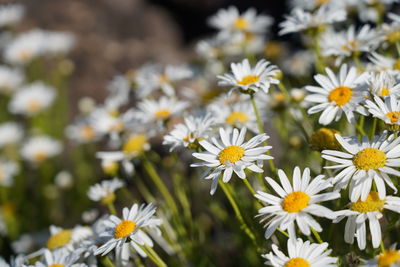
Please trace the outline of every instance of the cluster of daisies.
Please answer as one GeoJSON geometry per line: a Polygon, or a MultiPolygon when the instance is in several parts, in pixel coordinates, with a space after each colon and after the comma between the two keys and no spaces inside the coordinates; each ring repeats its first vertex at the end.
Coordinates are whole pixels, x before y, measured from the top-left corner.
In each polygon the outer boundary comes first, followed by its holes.
{"type": "MultiPolygon", "coordinates": [[[[143,266],[149,264],[179,266],[216,264],[208,259],[198,260],[199,248],[205,250],[213,223],[195,213],[206,213],[198,202],[227,202],[233,211],[221,211],[221,207],[205,205],[222,223],[233,223],[242,233],[240,246],[251,248],[238,264],[256,265],[263,261],[266,265],[282,267],[365,266],[387,267],[400,265],[400,251],[396,243],[400,237],[399,223],[400,203],[398,192],[400,169],[400,16],[390,12],[396,10],[396,0],[291,0],[292,10],[279,25],[279,35],[297,34],[292,43],[274,40],[271,28],[274,19],[251,8],[242,12],[233,6],[220,10],[207,21],[217,32],[196,44],[197,59],[190,64],[171,65],[152,62],[114,77],[107,86],[108,96],[99,104],[89,96],[79,99],[79,114],[70,125],[63,124],[63,116],[67,116],[64,100],[65,92],[50,78],[39,80],[33,74],[43,71],[40,63],[56,64],[58,74],[67,77],[72,68],[70,61],[54,62],[52,57],[66,54],[75,42],[69,34],[39,30],[16,34],[10,31],[2,48],[4,63],[0,68],[0,88],[5,104],[0,131],[0,146],[2,153],[0,164],[0,234],[12,240],[8,245],[16,255],[7,261],[0,258],[0,266],[143,266]],[[54,178],[35,181],[44,193],[51,194],[45,184],[66,188],[76,185],[76,196],[95,202],[96,206],[82,212],[73,227],[65,228],[50,224],[49,230],[14,234],[15,215],[8,199],[24,181],[20,178],[38,169],[43,176],[50,166],[61,166],[54,178]],[[54,163],[50,158],[77,148],[82,154],[76,154],[83,174],[77,180],[68,170],[68,164],[54,163]],[[102,178],[85,184],[83,180],[94,173],[102,178]]],[[[5,29],[16,24],[23,17],[23,8],[17,4],[0,7],[0,25],[5,29]]]]}

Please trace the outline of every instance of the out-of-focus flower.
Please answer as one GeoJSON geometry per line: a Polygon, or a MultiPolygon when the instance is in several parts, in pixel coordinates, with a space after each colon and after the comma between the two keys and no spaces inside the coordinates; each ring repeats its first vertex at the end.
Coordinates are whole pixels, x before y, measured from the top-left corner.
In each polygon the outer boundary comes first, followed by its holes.
{"type": "Polygon", "coordinates": [[[50,236],[46,243],[46,248],[52,251],[57,250],[67,250],[72,252],[78,247],[80,242],[92,236],[93,233],[90,227],[82,226],[78,225],[71,229],[65,229],[51,225],[50,228],[50,236]]]}
{"type": "Polygon", "coordinates": [[[382,97],[393,95],[397,96],[397,98],[400,94],[400,82],[399,84],[390,72],[378,72],[380,73],[372,74],[370,75],[368,80],[367,81],[371,94],[382,97]]]}
{"type": "Polygon", "coordinates": [[[40,164],[41,163],[48,158],[55,156],[61,153],[62,149],[62,144],[58,141],[50,137],[46,136],[35,136],[37,137],[32,137],[22,145],[21,152],[20,150],[21,155],[24,159],[36,164],[40,164]]]}
{"type": "Polygon", "coordinates": [[[17,4],[8,4],[4,5],[0,5],[0,27],[11,26],[12,26],[20,22],[24,15],[25,11],[25,9],[23,5],[17,4]]]}
{"type": "Polygon", "coordinates": [[[63,189],[67,189],[72,187],[74,182],[72,174],[68,171],[64,170],[57,173],[57,175],[55,177],[55,183],[58,187],[63,189]]]}
{"type": "Polygon", "coordinates": [[[341,147],[339,143],[336,139],[335,134],[339,134],[339,131],[338,131],[334,129],[324,128],[320,128],[313,133],[310,138],[310,142],[311,148],[315,150],[320,151],[327,149],[336,150],[340,150],[341,147]]]}
{"type": "Polygon", "coordinates": [[[1,159],[0,160],[0,186],[3,186],[8,187],[12,185],[13,185],[14,179],[13,179],[15,175],[20,171],[19,166],[15,162],[7,160],[1,159]]]}
{"type": "Polygon", "coordinates": [[[16,91],[22,84],[24,80],[24,76],[23,72],[19,69],[15,68],[11,68],[4,66],[0,66],[0,92],[1,92],[8,95],[16,91]]]}
{"type": "Polygon", "coordinates": [[[17,144],[22,140],[24,133],[24,132],[22,128],[18,123],[14,122],[6,122],[1,124],[0,125],[0,148],[3,148],[9,145],[12,145],[17,144]]]}
{"type": "Polygon", "coordinates": [[[100,183],[94,185],[90,187],[87,193],[88,196],[91,200],[96,201],[100,201],[104,204],[114,203],[116,197],[114,192],[118,189],[123,187],[125,184],[123,181],[117,178],[112,179],[114,180],[105,180],[100,183]]]}

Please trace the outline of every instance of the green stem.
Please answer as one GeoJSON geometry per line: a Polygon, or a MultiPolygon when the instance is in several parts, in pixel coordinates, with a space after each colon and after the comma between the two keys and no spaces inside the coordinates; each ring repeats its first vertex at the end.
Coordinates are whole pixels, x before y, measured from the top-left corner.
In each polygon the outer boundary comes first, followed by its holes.
{"type": "Polygon", "coordinates": [[[147,245],[146,245],[142,247],[151,260],[158,266],[161,267],[167,267],[167,265],[161,258],[154,250],[153,248],[147,245]]]}
{"type": "Polygon", "coordinates": [[[108,256],[107,256],[103,258],[102,263],[105,265],[103,266],[110,267],[115,267],[114,263],[112,262],[108,256]]]}
{"type": "Polygon", "coordinates": [[[113,202],[109,202],[108,204],[107,202],[107,206],[109,210],[112,215],[117,215],[117,213],[113,202]]]}
{"type": "Polygon", "coordinates": [[[374,118],[373,121],[373,123],[370,134],[370,139],[371,141],[374,136],[376,131],[377,126],[377,122],[378,122],[377,118],[374,118]]]}
{"type": "Polygon", "coordinates": [[[229,201],[240,224],[240,227],[247,235],[252,241],[255,246],[257,247],[256,237],[246,223],[242,215],[238,205],[235,200],[232,193],[228,187],[228,185],[224,183],[220,178],[219,180],[219,184],[229,201]]]}
{"type": "Polygon", "coordinates": [[[244,183],[254,197],[255,193],[256,194],[255,190],[253,188],[247,179],[247,178],[243,179],[242,179],[244,183]]]}
{"type": "MultiPolygon", "coordinates": [[[[263,126],[258,110],[254,97],[254,94],[251,94],[251,100],[254,111],[256,118],[260,134],[261,133],[265,133],[263,126]]],[[[271,169],[271,171],[275,173],[276,172],[276,168],[274,163],[272,159],[270,160],[268,160],[269,165],[271,169]]],[[[269,150],[265,153],[268,155],[270,155],[270,151],[269,150]]],[[[268,145],[267,141],[265,141],[264,144],[266,146],[268,145]]]]}
{"type": "Polygon", "coordinates": [[[318,243],[321,243],[319,244],[323,243],[323,241],[320,236],[318,232],[314,229],[311,227],[311,230],[316,239],[317,239],[318,243]]]}
{"type": "Polygon", "coordinates": [[[382,252],[386,251],[385,250],[384,244],[382,239],[380,243],[380,244],[381,253],[382,252]]]}
{"type": "Polygon", "coordinates": [[[357,129],[359,133],[359,137],[366,136],[367,136],[367,135],[363,128],[365,117],[363,116],[361,116],[360,121],[358,124],[356,121],[356,125],[355,123],[357,129]]]}

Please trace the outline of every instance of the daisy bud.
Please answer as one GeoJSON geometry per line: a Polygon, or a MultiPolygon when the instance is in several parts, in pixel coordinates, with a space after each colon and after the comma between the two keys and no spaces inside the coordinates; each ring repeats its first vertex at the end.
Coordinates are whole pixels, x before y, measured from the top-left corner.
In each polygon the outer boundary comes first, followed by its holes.
{"type": "Polygon", "coordinates": [[[312,149],[317,151],[321,151],[326,149],[335,150],[340,150],[341,147],[335,137],[335,134],[340,134],[340,132],[334,129],[326,128],[320,128],[319,130],[315,131],[312,135],[310,139],[310,144],[312,149]]]}

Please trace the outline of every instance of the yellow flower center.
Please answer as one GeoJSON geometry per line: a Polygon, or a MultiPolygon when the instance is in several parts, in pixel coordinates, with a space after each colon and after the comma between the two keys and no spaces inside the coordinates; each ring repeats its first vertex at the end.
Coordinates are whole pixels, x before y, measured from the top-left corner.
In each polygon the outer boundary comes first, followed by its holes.
{"type": "Polygon", "coordinates": [[[37,111],[41,109],[41,105],[40,101],[36,100],[37,99],[32,99],[32,100],[28,102],[27,106],[27,110],[31,112],[33,112],[37,111]]]}
{"type": "Polygon", "coordinates": [[[171,115],[171,111],[167,109],[163,109],[161,110],[160,110],[154,113],[154,116],[159,119],[166,119],[171,115]]]}
{"type": "Polygon", "coordinates": [[[43,152],[37,152],[34,156],[34,160],[37,162],[42,162],[45,158],[46,160],[47,154],[43,152]]]}
{"type": "Polygon", "coordinates": [[[389,112],[385,114],[389,119],[390,119],[391,123],[397,123],[400,116],[400,111],[391,111],[393,112],[389,112]]]}
{"type": "Polygon", "coordinates": [[[387,249],[378,256],[378,267],[390,267],[391,265],[391,264],[395,263],[400,260],[400,255],[398,251],[397,250],[387,249]]]}
{"type": "Polygon", "coordinates": [[[111,126],[110,131],[120,132],[123,131],[124,127],[124,124],[120,121],[119,121],[115,123],[111,126]]]}
{"type": "Polygon", "coordinates": [[[396,60],[393,66],[394,69],[396,70],[400,70],[400,58],[396,60]]]}
{"type": "Polygon", "coordinates": [[[357,169],[362,170],[368,170],[373,169],[375,170],[385,166],[386,161],[386,157],[385,153],[375,148],[366,148],[356,154],[353,159],[353,163],[357,169]]]}
{"type": "Polygon", "coordinates": [[[354,211],[356,211],[362,213],[377,211],[381,211],[382,210],[385,203],[385,200],[383,200],[379,199],[379,196],[377,192],[373,191],[371,191],[367,197],[368,198],[364,201],[359,200],[356,202],[352,203],[350,209],[354,211]]]}
{"type": "Polygon", "coordinates": [[[355,49],[357,45],[357,41],[355,40],[351,40],[353,41],[349,41],[346,45],[343,45],[341,46],[342,50],[348,51],[352,50],[356,50],[355,49]]]}
{"type": "Polygon", "coordinates": [[[145,145],[147,144],[148,140],[146,136],[141,134],[136,135],[132,136],[131,136],[124,144],[122,149],[125,154],[134,155],[134,156],[143,152],[144,150],[145,145]]]}
{"type": "Polygon", "coordinates": [[[105,205],[113,203],[115,201],[116,197],[114,193],[111,193],[101,199],[101,203],[105,205]]]}
{"type": "Polygon", "coordinates": [[[244,77],[243,76],[242,80],[238,81],[237,83],[241,85],[246,85],[257,82],[258,80],[259,82],[259,77],[256,75],[248,75],[244,77]]]}
{"type": "Polygon", "coordinates": [[[229,163],[234,163],[239,160],[243,157],[245,153],[245,149],[239,146],[232,145],[234,146],[229,146],[225,148],[220,152],[218,156],[220,163],[226,165],[227,161],[231,162],[229,163]]]}
{"type": "Polygon", "coordinates": [[[243,123],[249,120],[249,118],[245,113],[241,112],[233,112],[226,118],[226,122],[229,124],[234,125],[234,124],[240,122],[238,123],[243,123]]]}
{"type": "Polygon", "coordinates": [[[88,125],[84,125],[86,126],[81,127],[80,131],[81,137],[85,140],[91,140],[95,137],[95,133],[94,129],[90,126],[88,125]]]}
{"type": "Polygon", "coordinates": [[[114,232],[114,237],[117,239],[126,237],[134,231],[136,227],[136,223],[132,221],[128,220],[123,220],[115,227],[114,232]]]}
{"type": "Polygon", "coordinates": [[[0,168],[0,181],[4,180],[6,175],[5,176],[5,172],[3,168],[0,168]]]}
{"type": "Polygon", "coordinates": [[[395,43],[400,40],[400,30],[396,30],[398,31],[394,31],[386,35],[387,38],[390,43],[395,43]]]}
{"type": "Polygon", "coordinates": [[[390,95],[390,91],[386,88],[382,88],[381,91],[381,96],[389,96],[390,95]]]}
{"type": "Polygon", "coordinates": [[[116,174],[118,170],[119,164],[118,166],[118,162],[112,161],[111,161],[103,164],[102,167],[103,170],[106,174],[111,176],[116,174]]]}
{"type": "Polygon", "coordinates": [[[310,139],[311,148],[315,150],[321,151],[326,149],[335,150],[339,150],[341,147],[337,140],[336,139],[335,134],[340,133],[340,132],[334,129],[324,128],[320,128],[319,130],[315,131],[312,135],[310,139]]]}
{"type": "Polygon", "coordinates": [[[53,235],[48,239],[47,244],[47,248],[51,250],[61,247],[70,242],[72,235],[72,231],[70,230],[61,230],[61,231],[53,235]]]}
{"type": "Polygon", "coordinates": [[[169,80],[168,76],[165,74],[161,74],[159,77],[160,84],[161,83],[167,83],[169,80]]]}
{"type": "Polygon", "coordinates": [[[64,267],[64,265],[60,264],[52,264],[47,267],[64,267]]]}
{"type": "Polygon", "coordinates": [[[327,3],[331,0],[315,0],[316,4],[318,5],[322,5],[327,3]]]}
{"type": "Polygon", "coordinates": [[[249,25],[248,21],[247,21],[242,17],[238,17],[234,22],[234,27],[239,30],[243,30],[247,29],[249,25]]]}
{"type": "Polygon", "coordinates": [[[343,106],[347,104],[350,100],[353,94],[352,89],[346,86],[340,86],[331,91],[328,97],[328,100],[332,102],[332,101],[336,103],[337,106],[343,106]]]}
{"type": "Polygon", "coordinates": [[[309,267],[311,266],[308,261],[302,258],[297,257],[289,260],[284,266],[287,267],[309,267]]]}
{"type": "Polygon", "coordinates": [[[25,61],[29,60],[32,56],[32,55],[31,51],[27,50],[22,50],[21,52],[20,50],[19,58],[20,60],[25,61]]]}
{"type": "Polygon", "coordinates": [[[294,213],[299,212],[303,209],[307,207],[309,202],[310,198],[307,194],[301,191],[296,191],[287,195],[284,199],[282,203],[282,208],[286,211],[290,213],[294,213]]]}

